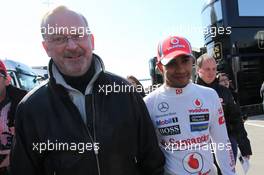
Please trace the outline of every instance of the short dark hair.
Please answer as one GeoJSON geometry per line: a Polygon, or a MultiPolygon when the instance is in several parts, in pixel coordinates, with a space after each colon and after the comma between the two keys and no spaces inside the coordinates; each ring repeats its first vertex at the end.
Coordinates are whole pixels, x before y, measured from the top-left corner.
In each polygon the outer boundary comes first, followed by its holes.
{"type": "Polygon", "coordinates": [[[229,80],[230,78],[228,74],[223,72],[221,72],[217,73],[217,76],[216,76],[218,80],[221,76],[224,76],[228,78],[229,80]]]}

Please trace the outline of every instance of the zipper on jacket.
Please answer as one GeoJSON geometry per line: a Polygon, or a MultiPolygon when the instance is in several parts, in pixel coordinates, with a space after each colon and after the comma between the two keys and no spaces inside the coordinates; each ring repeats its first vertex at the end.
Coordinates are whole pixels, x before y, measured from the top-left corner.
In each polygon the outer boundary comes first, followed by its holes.
{"type": "MultiPolygon", "coordinates": [[[[96,116],[95,103],[95,98],[93,92],[92,95],[92,108],[93,124],[93,128],[94,138],[94,142],[95,144],[97,139],[96,138],[95,120],[96,116]]],[[[98,157],[99,151],[94,149],[95,154],[96,158],[97,167],[98,171],[98,175],[101,175],[100,165],[99,163],[99,159],[98,157]]]]}
{"type": "MultiPolygon", "coordinates": [[[[87,126],[84,122],[82,122],[85,127],[86,131],[88,134],[88,135],[90,138],[93,144],[93,146],[96,142],[96,134],[95,130],[96,132],[95,125],[95,104],[94,95],[92,92],[92,110],[93,130],[94,133],[92,134],[94,134],[92,138],[92,136],[87,126]]],[[[95,157],[96,157],[96,161],[98,173],[98,175],[101,175],[101,171],[99,162],[99,158],[98,157],[99,151],[94,149],[95,157]]]]}

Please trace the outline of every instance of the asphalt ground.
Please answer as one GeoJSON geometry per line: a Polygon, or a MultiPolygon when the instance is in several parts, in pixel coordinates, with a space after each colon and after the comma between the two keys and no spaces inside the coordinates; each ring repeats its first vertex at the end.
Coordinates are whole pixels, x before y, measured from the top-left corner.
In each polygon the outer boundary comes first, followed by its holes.
{"type": "MultiPolygon", "coordinates": [[[[259,116],[255,116],[249,117],[249,118],[245,123],[245,127],[247,131],[248,135],[249,138],[251,143],[253,155],[250,158],[250,167],[248,172],[247,175],[264,175],[264,115],[257,115],[259,116]]],[[[237,172],[238,175],[244,175],[240,162],[237,159],[237,164],[236,168],[237,172]]]]}

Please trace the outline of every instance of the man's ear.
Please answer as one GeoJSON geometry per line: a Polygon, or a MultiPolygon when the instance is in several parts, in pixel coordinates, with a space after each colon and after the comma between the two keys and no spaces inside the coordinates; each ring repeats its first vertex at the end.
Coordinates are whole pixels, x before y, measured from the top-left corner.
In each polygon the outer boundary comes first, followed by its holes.
{"type": "Polygon", "coordinates": [[[91,47],[92,45],[92,50],[94,50],[94,35],[92,33],[90,36],[91,47]]]}
{"type": "Polygon", "coordinates": [[[49,57],[51,57],[49,53],[49,49],[46,41],[42,41],[42,45],[46,52],[49,57]]]}

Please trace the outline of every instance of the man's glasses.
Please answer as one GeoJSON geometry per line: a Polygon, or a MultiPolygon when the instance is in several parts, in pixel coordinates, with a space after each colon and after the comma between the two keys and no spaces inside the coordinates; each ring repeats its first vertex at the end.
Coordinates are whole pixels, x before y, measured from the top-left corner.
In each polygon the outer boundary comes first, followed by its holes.
{"type": "Polygon", "coordinates": [[[66,35],[68,36],[64,35],[52,35],[54,36],[47,37],[44,39],[51,43],[55,44],[56,45],[62,45],[68,43],[69,39],[70,39],[76,43],[81,42],[87,39],[88,37],[88,35],[66,35]]]}

